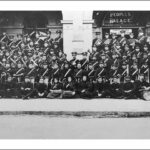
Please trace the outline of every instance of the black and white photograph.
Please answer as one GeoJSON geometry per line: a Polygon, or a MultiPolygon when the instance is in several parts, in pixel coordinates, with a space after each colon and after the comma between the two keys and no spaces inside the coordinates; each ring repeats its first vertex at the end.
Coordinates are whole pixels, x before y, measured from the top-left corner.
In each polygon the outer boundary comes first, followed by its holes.
{"type": "Polygon", "coordinates": [[[138,10],[94,9],[90,10],[71,10],[67,11],[62,9],[36,10],[0,10],[0,139],[150,139],[150,10],[138,10]]]}

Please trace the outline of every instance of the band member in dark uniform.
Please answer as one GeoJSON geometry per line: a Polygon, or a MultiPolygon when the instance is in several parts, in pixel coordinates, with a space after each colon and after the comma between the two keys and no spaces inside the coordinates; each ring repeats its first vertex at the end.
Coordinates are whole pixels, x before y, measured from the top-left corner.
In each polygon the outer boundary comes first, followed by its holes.
{"type": "Polygon", "coordinates": [[[51,68],[50,74],[49,77],[51,80],[55,79],[53,78],[57,76],[59,80],[61,77],[61,72],[59,71],[61,71],[59,67],[59,65],[56,61],[51,68]]]}
{"type": "Polygon", "coordinates": [[[98,81],[96,85],[96,89],[98,89],[98,97],[101,98],[110,98],[111,97],[110,92],[111,94],[110,82],[106,77],[106,76],[101,77],[100,75],[98,78],[98,81]],[[102,82],[101,80],[102,78],[102,82]]]}
{"type": "Polygon", "coordinates": [[[82,65],[81,64],[79,60],[76,67],[75,71],[74,69],[74,74],[76,81],[79,80],[81,80],[83,73],[82,65]]]}
{"type": "Polygon", "coordinates": [[[94,96],[95,96],[94,93],[95,91],[93,82],[89,80],[89,79],[86,74],[83,74],[81,82],[81,89],[82,89],[80,93],[80,96],[81,98],[90,99],[94,96]]]}
{"type": "Polygon", "coordinates": [[[109,74],[109,76],[110,80],[114,78],[115,75],[116,77],[119,73],[119,68],[117,64],[112,64],[111,67],[109,74]]]}
{"type": "Polygon", "coordinates": [[[56,38],[54,39],[55,43],[59,44],[58,45],[58,47],[62,52],[63,50],[63,44],[62,31],[61,30],[57,30],[56,33],[56,38]]]}
{"type": "Polygon", "coordinates": [[[72,70],[71,66],[69,62],[65,62],[64,65],[63,71],[62,69],[61,72],[61,81],[63,81],[67,79],[67,77],[73,75],[73,68],[72,70]]]}
{"type": "Polygon", "coordinates": [[[122,84],[122,88],[121,88],[123,95],[124,98],[127,99],[135,99],[136,97],[135,90],[136,88],[134,82],[131,82],[130,76],[126,76],[125,79],[125,83],[122,84]]]}
{"type": "Polygon", "coordinates": [[[117,37],[116,33],[112,33],[111,35],[112,39],[110,43],[111,50],[112,49],[113,49],[117,42],[117,38],[115,37],[117,37]]]}
{"type": "Polygon", "coordinates": [[[109,36],[109,33],[106,32],[105,34],[105,38],[102,40],[102,44],[100,44],[104,46],[103,47],[106,45],[110,46],[111,40],[109,36]]]}
{"type": "Polygon", "coordinates": [[[13,78],[14,77],[18,80],[15,80],[19,83],[23,82],[24,79],[25,69],[20,61],[19,63],[18,61],[17,68],[15,69],[11,68],[13,69],[11,69],[13,74],[13,78]]]}
{"type": "Polygon", "coordinates": [[[138,36],[136,42],[137,43],[141,45],[139,46],[143,46],[145,43],[146,45],[147,39],[144,35],[144,33],[142,29],[140,27],[138,31],[138,36]]]}
{"type": "Polygon", "coordinates": [[[138,79],[139,69],[138,68],[138,64],[135,62],[134,62],[130,69],[130,72],[131,80],[135,80],[134,81],[138,79]]]}
{"type": "Polygon", "coordinates": [[[120,77],[116,75],[114,75],[112,82],[110,84],[110,91],[109,95],[110,93],[110,98],[123,98],[122,94],[120,81],[120,77]]]}
{"type": "Polygon", "coordinates": [[[134,35],[131,31],[130,36],[130,38],[128,40],[128,44],[132,50],[133,51],[135,47],[136,43],[136,38],[135,40],[134,35]]]}
{"type": "Polygon", "coordinates": [[[71,66],[73,70],[76,68],[76,65],[78,61],[77,56],[77,52],[72,52],[72,59],[70,61],[71,66]]]}
{"type": "MultiPolygon", "coordinates": [[[[92,60],[93,64],[99,60],[100,56],[99,57],[100,54],[97,50],[96,46],[93,46],[92,48],[92,52],[90,52],[89,59],[90,63],[92,60]]],[[[95,65],[94,64],[94,66],[95,66],[95,65]]]]}
{"type": "Polygon", "coordinates": [[[23,99],[28,99],[32,98],[31,94],[32,94],[34,88],[32,87],[34,87],[33,84],[30,79],[29,76],[25,76],[25,78],[24,83],[23,81],[20,88],[21,94],[23,99]]]}
{"type": "Polygon", "coordinates": [[[121,82],[124,82],[125,80],[125,78],[128,74],[128,64],[125,62],[124,62],[120,65],[119,70],[120,78],[121,82]]]}
{"type": "Polygon", "coordinates": [[[140,74],[143,74],[144,75],[144,79],[147,79],[148,84],[149,82],[149,78],[150,74],[149,71],[149,67],[147,63],[148,62],[144,62],[140,69],[140,74]]]}
{"type": "Polygon", "coordinates": [[[44,79],[42,76],[39,80],[39,81],[35,86],[35,91],[34,89],[35,93],[34,91],[35,96],[37,96],[39,98],[46,98],[48,93],[47,94],[48,90],[48,86],[44,83],[44,79]]]}
{"type": "Polygon", "coordinates": [[[97,51],[100,51],[102,47],[102,39],[100,37],[100,33],[98,32],[96,32],[96,38],[94,38],[92,43],[92,47],[96,47],[97,51]]]}
{"type": "Polygon", "coordinates": [[[59,77],[58,76],[54,76],[52,81],[49,83],[48,90],[49,94],[48,92],[47,98],[52,99],[58,98],[62,98],[62,87],[63,87],[61,82],[60,84],[59,77]]]}
{"type": "Polygon", "coordinates": [[[97,98],[102,98],[103,97],[104,89],[104,84],[103,80],[101,76],[100,75],[97,79],[97,81],[95,85],[97,94],[96,95],[97,98]]]}
{"type": "Polygon", "coordinates": [[[75,90],[75,86],[73,78],[71,75],[69,75],[66,80],[63,81],[63,86],[62,90],[63,88],[62,98],[75,98],[75,93],[76,95],[75,90]]]}
{"type": "Polygon", "coordinates": [[[53,48],[53,44],[54,40],[51,36],[51,32],[49,28],[47,32],[47,38],[44,40],[46,44],[47,42],[48,44],[51,48],[53,48]]]}
{"type": "Polygon", "coordinates": [[[84,58],[80,60],[82,67],[83,70],[86,70],[89,62],[87,56],[87,52],[83,52],[85,53],[82,53],[83,57],[84,58]]]}
{"type": "Polygon", "coordinates": [[[4,97],[7,98],[19,98],[20,97],[19,88],[19,87],[16,81],[15,82],[15,78],[14,80],[10,74],[9,76],[8,74],[7,79],[4,85],[5,88],[5,92],[4,97]]]}
{"type": "Polygon", "coordinates": [[[149,99],[149,95],[148,98],[146,94],[149,93],[150,88],[150,84],[148,83],[146,77],[145,79],[144,74],[139,74],[138,76],[138,80],[135,81],[136,90],[135,93],[137,98],[142,99],[146,99],[144,98],[148,99],[147,98],[149,99]]]}
{"type": "Polygon", "coordinates": [[[101,77],[106,76],[107,72],[106,74],[106,68],[104,67],[104,63],[101,61],[99,64],[99,66],[95,72],[95,78],[99,78],[101,75],[101,77]]]}
{"type": "Polygon", "coordinates": [[[121,36],[118,40],[118,41],[122,47],[127,43],[127,40],[125,36],[125,30],[121,30],[121,32],[120,30],[121,36]]]}

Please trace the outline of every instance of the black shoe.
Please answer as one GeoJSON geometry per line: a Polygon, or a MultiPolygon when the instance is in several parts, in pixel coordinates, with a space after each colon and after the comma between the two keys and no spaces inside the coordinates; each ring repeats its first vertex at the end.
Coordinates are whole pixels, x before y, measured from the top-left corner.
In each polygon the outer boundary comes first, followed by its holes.
{"type": "Polygon", "coordinates": [[[23,100],[28,100],[30,98],[28,97],[24,97],[23,100]]]}

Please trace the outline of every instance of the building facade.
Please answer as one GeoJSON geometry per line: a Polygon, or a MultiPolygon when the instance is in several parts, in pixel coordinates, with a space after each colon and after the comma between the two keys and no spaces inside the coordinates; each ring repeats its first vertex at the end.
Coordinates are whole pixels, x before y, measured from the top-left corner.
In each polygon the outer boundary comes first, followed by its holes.
{"type": "Polygon", "coordinates": [[[103,38],[106,32],[110,33],[108,34],[115,33],[119,36],[121,28],[126,31],[126,37],[132,31],[136,37],[138,33],[138,28],[142,28],[147,36],[150,36],[150,12],[146,11],[70,11],[31,11],[18,11],[13,12],[9,11],[0,12],[0,33],[5,32],[10,35],[10,38],[14,38],[18,34],[22,34],[29,33],[33,30],[39,30],[44,32],[47,28],[51,29],[52,37],[55,38],[55,33],[57,29],[62,30],[63,41],[64,51],[67,55],[68,59],[72,58],[71,57],[71,51],[75,51],[79,53],[92,49],[92,41],[97,35],[101,38],[103,38]]]}

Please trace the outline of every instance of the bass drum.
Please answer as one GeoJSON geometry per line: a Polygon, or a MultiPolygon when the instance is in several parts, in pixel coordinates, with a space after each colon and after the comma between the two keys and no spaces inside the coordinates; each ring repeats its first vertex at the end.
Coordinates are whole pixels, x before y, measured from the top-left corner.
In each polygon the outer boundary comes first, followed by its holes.
{"type": "Polygon", "coordinates": [[[150,101],[150,91],[143,91],[142,95],[143,93],[143,99],[147,101],[150,101]]]}

